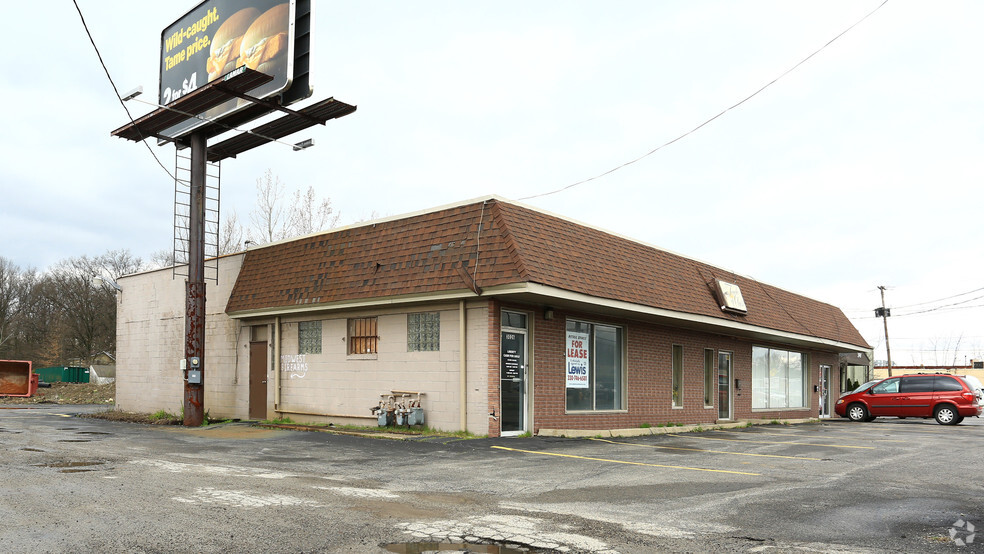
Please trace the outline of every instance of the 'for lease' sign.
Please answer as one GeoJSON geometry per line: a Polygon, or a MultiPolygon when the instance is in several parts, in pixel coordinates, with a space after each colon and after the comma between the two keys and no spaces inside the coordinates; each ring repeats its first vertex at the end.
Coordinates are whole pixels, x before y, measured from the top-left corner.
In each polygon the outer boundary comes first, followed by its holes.
{"type": "Polygon", "coordinates": [[[566,388],[589,388],[589,334],[583,333],[568,331],[567,334],[566,357],[566,388]]]}

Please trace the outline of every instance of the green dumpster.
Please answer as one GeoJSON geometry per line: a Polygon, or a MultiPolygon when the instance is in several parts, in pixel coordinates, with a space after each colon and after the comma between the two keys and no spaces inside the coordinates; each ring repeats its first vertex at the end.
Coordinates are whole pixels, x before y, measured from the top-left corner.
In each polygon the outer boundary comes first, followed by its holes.
{"type": "Polygon", "coordinates": [[[41,380],[48,383],[60,382],[73,383],[88,383],[90,377],[88,368],[72,366],[54,366],[35,370],[41,380]]]}

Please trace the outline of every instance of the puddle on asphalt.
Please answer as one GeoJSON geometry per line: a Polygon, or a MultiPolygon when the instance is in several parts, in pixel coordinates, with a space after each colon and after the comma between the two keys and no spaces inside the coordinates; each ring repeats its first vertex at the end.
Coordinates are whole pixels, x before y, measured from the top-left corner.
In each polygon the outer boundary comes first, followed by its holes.
{"type": "Polygon", "coordinates": [[[509,547],[491,544],[447,543],[423,542],[406,542],[381,545],[385,551],[401,554],[421,554],[438,551],[449,551],[461,553],[490,554],[525,554],[531,552],[531,549],[509,547]]]}
{"type": "Polygon", "coordinates": [[[62,462],[53,462],[33,465],[36,467],[65,468],[73,468],[86,467],[105,464],[107,462],[101,461],[66,461],[62,462]]]}
{"type": "Polygon", "coordinates": [[[76,473],[97,471],[92,466],[104,465],[107,462],[101,461],[66,461],[62,462],[53,462],[41,464],[34,464],[35,467],[39,467],[58,468],[60,473],[76,473]]]}

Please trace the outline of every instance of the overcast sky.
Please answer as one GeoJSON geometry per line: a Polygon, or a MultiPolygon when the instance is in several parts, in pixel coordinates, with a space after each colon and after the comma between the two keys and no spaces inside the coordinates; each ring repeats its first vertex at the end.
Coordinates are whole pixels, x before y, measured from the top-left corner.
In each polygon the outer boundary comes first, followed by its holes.
{"type": "MultiPolygon", "coordinates": [[[[763,92],[674,144],[604,177],[556,194],[526,200],[532,206],[603,228],[839,306],[884,360],[884,329],[872,310],[881,303],[877,286],[885,284],[893,362],[904,364],[962,363],[984,357],[984,157],[984,72],[982,68],[984,3],[974,0],[937,2],[889,0],[882,8],[763,92]]],[[[342,223],[415,211],[494,193],[512,199],[548,192],[606,172],[688,132],[776,78],[878,7],[883,0],[751,1],[315,1],[314,100],[331,96],[359,107],[357,113],[290,138],[314,138],[316,147],[300,152],[273,143],[222,164],[222,210],[246,220],[255,203],[255,182],[268,168],[292,189],[316,188],[342,214],[342,223]]],[[[2,93],[0,254],[22,267],[45,268],[62,259],[126,248],[143,258],[170,246],[174,184],[144,146],[109,136],[127,121],[70,1],[39,6],[17,1],[4,7],[14,45],[0,63],[2,93]]],[[[142,84],[147,101],[156,98],[161,31],[198,3],[77,0],[120,93],[142,84]]],[[[152,146],[164,165],[173,170],[174,148],[152,146]]],[[[130,101],[135,116],[153,108],[130,101]]]]}

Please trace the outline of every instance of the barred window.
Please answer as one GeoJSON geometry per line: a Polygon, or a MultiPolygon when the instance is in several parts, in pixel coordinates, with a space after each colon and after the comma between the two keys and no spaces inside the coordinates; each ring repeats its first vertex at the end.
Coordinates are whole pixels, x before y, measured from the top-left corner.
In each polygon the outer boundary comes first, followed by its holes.
{"type": "Polygon", "coordinates": [[[348,354],[373,354],[377,353],[377,344],[378,340],[377,331],[377,317],[368,317],[364,318],[353,318],[348,320],[348,354]]]}
{"type": "Polygon", "coordinates": [[[440,351],[440,314],[436,312],[430,313],[412,313],[407,315],[407,329],[408,333],[407,346],[408,351],[440,351]]]}
{"type": "Polygon", "coordinates": [[[322,322],[320,321],[309,321],[299,322],[298,327],[298,354],[322,354],[322,322]]]}

